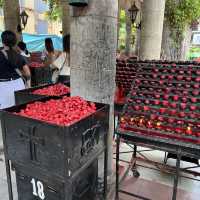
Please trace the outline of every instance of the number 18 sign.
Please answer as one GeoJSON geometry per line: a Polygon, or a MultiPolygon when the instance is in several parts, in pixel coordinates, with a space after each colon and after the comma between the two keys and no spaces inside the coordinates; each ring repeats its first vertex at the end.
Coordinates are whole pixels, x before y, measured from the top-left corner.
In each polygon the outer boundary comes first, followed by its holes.
{"type": "Polygon", "coordinates": [[[43,183],[39,181],[36,181],[33,177],[31,181],[33,191],[33,195],[38,197],[42,200],[46,199],[45,198],[44,189],[43,183]]]}

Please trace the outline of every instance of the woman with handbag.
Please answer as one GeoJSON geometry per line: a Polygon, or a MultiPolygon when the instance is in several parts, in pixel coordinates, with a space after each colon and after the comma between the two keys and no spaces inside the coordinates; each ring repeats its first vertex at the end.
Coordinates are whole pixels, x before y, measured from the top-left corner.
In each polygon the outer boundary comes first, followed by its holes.
{"type": "Polygon", "coordinates": [[[54,72],[52,76],[52,82],[66,82],[70,81],[70,35],[65,35],[63,38],[63,51],[60,55],[53,63],[54,72]]]}
{"type": "Polygon", "coordinates": [[[15,91],[25,89],[25,85],[22,77],[25,76],[27,80],[30,80],[31,75],[30,72],[29,68],[26,64],[22,56],[17,53],[14,49],[15,46],[17,42],[16,34],[11,31],[4,31],[1,36],[2,41],[3,45],[3,49],[0,52],[0,105],[0,109],[3,109],[15,105],[15,98],[14,93],[15,91]]]}

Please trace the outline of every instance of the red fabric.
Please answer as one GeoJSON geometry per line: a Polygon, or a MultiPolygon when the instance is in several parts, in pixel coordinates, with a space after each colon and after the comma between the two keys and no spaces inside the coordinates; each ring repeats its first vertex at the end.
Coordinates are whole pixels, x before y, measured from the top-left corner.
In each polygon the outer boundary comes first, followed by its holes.
{"type": "Polygon", "coordinates": [[[124,104],[125,100],[125,98],[124,89],[122,87],[116,86],[115,97],[115,103],[118,104],[124,104]]]}

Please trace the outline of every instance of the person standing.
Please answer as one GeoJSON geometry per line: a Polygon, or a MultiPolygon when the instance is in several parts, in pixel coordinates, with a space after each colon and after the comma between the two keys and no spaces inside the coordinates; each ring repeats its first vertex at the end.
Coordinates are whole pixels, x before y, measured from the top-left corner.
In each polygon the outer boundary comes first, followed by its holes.
{"type": "Polygon", "coordinates": [[[3,49],[0,52],[0,105],[0,109],[2,109],[16,105],[15,104],[15,97],[14,92],[20,90],[25,89],[25,85],[23,81],[22,76],[23,75],[25,76],[27,80],[29,80],[31,76],[29,68],[21,55],[18,54],[14,49],[15,46],[17,42],[17,38],[15,34],[11,31],[4,31],[1,36],[2,41],[3,45],[3,49]]]}
{"type": "Polygon", "coordinates": [[[63,51],[60,55],[53,63],[54,68],[56,69],[52,77],[54,82],[58,81],[59,82],[63,82],[70,81],[70,35],[65,35],[63,38],[63,51]]]}
{"type": "Polygon", "coordinates": [[[43,61],[46,66],[50,66],[51,69],[53,67],[51,66],[53,62],[57,59],[60,53],[54,49],[53,43],[51,38],[46,38],[45,41],[45,49],[42,54],[42,57],[41,57],[43,61]]]}
{"type": "Polygon", "coordinates": [[[27,64],[28,64],[31,56],[30,55],[29,51],[27,49],[26,43],[25,43],[22,41],[20,41],[17,46],[18,48],[18,50],[20,54],[24,59],[27,64]]]}

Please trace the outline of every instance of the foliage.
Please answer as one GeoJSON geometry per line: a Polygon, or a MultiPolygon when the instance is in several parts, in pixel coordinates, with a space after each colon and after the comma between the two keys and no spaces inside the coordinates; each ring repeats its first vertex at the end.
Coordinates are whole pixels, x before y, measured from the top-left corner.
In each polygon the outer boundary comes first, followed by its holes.
{"type": "Polygon", "coordinates": [[[196,46],[192,46],[194,47],[191,47],[189,53],[188,52],[188,57],[190,60],[200,57],[200,47],[196,46]]]}
{"type": "Polygon", "coordinates": [[[126,11],[122,10],[120,12],[120,17],[119,32],[119,48],[120,50],[125,49],[125,45],[126,31],[126,19],[125,12],[126,11]]]}
{"type": "Polygon", "coordinates": [[[180,48],[181,43],[184,38],[184,33],[188,25],[191,25],[191,23],[199,19],[200,17],[200,0],[166,0],[165,17],[166,20],[170,28],[171,32],[171,37],[174,43],[174,47],[176,48],[180,48]]]}
{"type": "MultiPolygon", "coordinates": [[[[120,14],[119,32],[119,40],[118,40],[119,42],[118,47],[120,50],[124,50],[125,48],[126,32],[126,17],[125,10],[121,9],[120,14]]],[[[136,27],[132,26],[132,39],[133,37],[132,41],[134,41],[135,37],[135,28],[136,27]]]]}
{"type": "Polygon", "coordinates": [[[3,1],[5,0],[0,0],[0,8],[4,7],[3,6],[3,1]]]}
{"type": "Polygon", "coordinates": [[[49,9],[50,10],[46,12],[46,15],[48,19],[52,21],[56,21],[61,20],[62,16],[62,10],[60,6],[60,0],[42,0],[47,3],[48,3],[49,9]]]}

